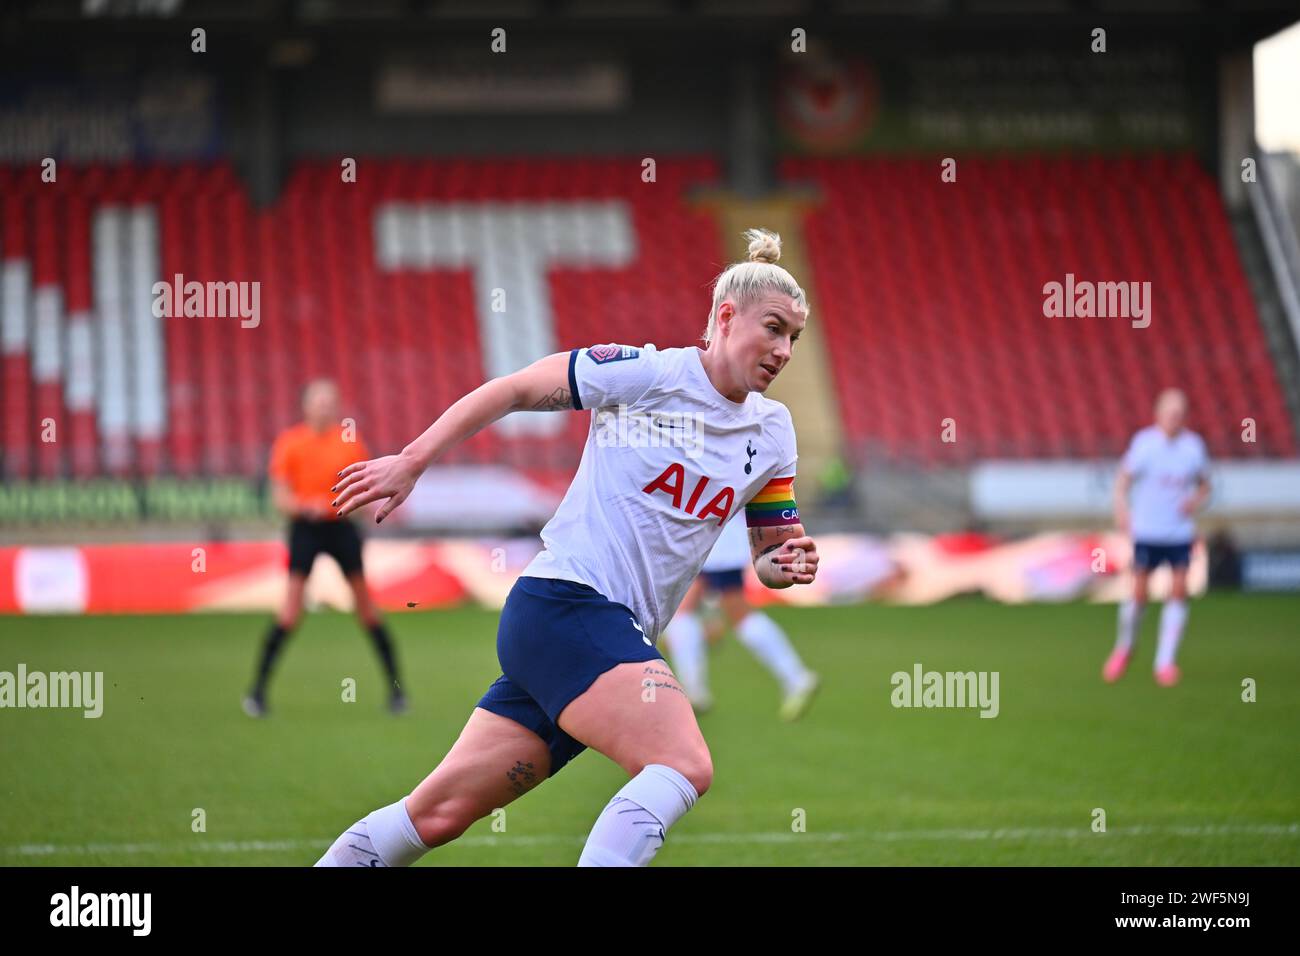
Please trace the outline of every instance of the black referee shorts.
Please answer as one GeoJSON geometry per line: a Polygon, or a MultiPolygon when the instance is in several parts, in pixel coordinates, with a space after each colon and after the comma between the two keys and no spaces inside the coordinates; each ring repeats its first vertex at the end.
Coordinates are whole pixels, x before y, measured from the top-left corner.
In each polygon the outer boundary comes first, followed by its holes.
{"type": "Polygon", "coordinates": [[[305,575],[309,574],[317,555],[323,552],[334,558],[346,576],[363,571],[361,537],[353,523],[346,519],[317,521],[298,518],[291,522],[289,534],[289,570],[305,575]]]}

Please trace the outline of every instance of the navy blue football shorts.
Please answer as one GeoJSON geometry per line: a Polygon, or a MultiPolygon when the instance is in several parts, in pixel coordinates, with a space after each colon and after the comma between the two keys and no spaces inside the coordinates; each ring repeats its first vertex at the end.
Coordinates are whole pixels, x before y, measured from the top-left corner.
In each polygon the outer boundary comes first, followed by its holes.
{"type": "Polygon", "coordinates": [[[1148,571],[1156,569],[1162,564],[1167,563],[1173,568],[1187,568],[1190,558],[1191,544],[1155,544],[1135,541],[1133,561],[1135,568],[1148,571]]]}
{"type": "Polygon", "coordinates": [[[503,673],[489,688],[476,706],[518,722],[544,739],[551,753],[551,776],[586,747],[559,728],[557,719],[566,706],[588,689],[600,675],[621,663],[660,660],[662,655],[627,606],[613,602],[589,586],[571,581],[523,576],[516,581],[500,614],[496,649],[503,673]]]}
{"type": "Polygon", "coordinates": [[[724,592],[744,587],[743,568],[738,568],[718,571],[702,571],[701,576],[704,580],[707,587],[716,592],[724,592]]]}

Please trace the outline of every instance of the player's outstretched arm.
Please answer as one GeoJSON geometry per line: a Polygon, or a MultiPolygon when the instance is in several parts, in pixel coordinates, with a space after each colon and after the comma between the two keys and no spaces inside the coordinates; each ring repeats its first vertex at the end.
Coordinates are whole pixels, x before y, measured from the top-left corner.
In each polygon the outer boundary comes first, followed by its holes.
{"type": "Polygon", "coordinates": [[[332,504],[340,515],[346,515],[371,502],[388,499],[375,515],[378,523],[404,501],[425,469],[449,450],[506,415],[516,411],[552,411],[573,408],[568,375],[569,352],[551,354],[516,372],[491,380],[455,402],[423,433],[398,454],[352,464],[340,472],[340,482],[331,489],[339,494],[332,504]]]}
{"type": "Polygon", "coordinates": [[[760,581],[769,588],[782,589],[795,584],[811,584],[815,578],[819,559],[814,540],[804,532],[803,524],[796,523],[788,525],[766,526],[753,526],[748,529],[754,566],[760,581]]]}

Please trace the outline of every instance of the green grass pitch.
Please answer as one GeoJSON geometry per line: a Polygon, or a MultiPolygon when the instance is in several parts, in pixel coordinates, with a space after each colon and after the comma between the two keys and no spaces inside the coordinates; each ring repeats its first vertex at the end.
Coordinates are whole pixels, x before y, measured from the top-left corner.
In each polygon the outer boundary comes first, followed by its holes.
{"type": "MultiPolygon", "coordinates": [[[[1159,689],[1149,676],[1157,611],[1148,614],[1133,668],[1121,683],[1107,687],[1098,675],[1113,636],[1114,608],[1077,604],[1008,607],[973,599],[914,609],[870,605],[772,611],[825,683],[808,717],[793,726],[778,721],[776,687],[733,636],[711,653],[715,709],[700,720],[715,760],[715,786],[671,833],[655,865],[1167,865],[1300,865],[1300,598],[1219,594],[1193,604],[1178,688],[1159,689]],[[919,662],[926,670],[999,672],[1000,714],[983,720],[974,709],[895,709],[890,676],[919,662]],[[1242,702],[1244,678],[1256,680],[1256,702],[1242,702]],[[1106,833],[1093,832],[1094,808],[1105,810],[1106,833]]],[[[0,865],[308,865],[353,820],[407,792],[443,755],[496,670],[494,613],[470,608],[391,617],[412,707],[402,718],[384,712],[382,681],[367,640],[347,615],[308,615],[282,660],[271,691],[272,717],[251,721],[238,707],[267,618],[260,615],[0,618],[0,671],[104,671],[105,705],[99,720],[68,710],[0,709],[0,865]],[[343,703],[341,682],[355,677],[358,701],[343,703]],[[206,832],[192,832],[194,809],[205,812],[206,832]]],[[[625,778],[614,764],[590,750],[505,811],[504,832],[481,820],[459,842],[430,853],[421,865],[573,865],[593,819],[625,778]]]]}

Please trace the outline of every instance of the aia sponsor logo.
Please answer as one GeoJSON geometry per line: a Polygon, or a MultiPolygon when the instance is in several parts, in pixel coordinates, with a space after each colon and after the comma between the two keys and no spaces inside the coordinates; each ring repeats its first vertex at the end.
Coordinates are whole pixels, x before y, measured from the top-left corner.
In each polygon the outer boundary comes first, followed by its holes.
{"type": "Polygon", "coordinates": [[[715,491],[710,488],[711,480],[708,476],[699,476],[695,481],[683,506],[683,499],[687,494],[688,479],[683,464],[673,462],[656,478],[643,488],[644,492],[652,495],[662,493],[670,496],[673,507],[702,520],[717,516],[719,526],[725,523],[735,503],[735,492],[733,488],[725,485],[715,491]],[[706,492],[712,492],[711,496],[706,496],[706,492]]]}

